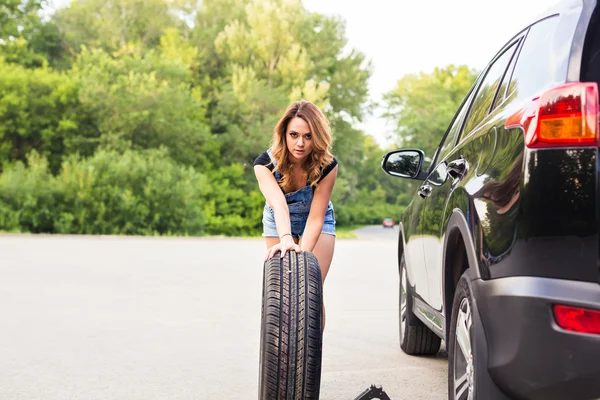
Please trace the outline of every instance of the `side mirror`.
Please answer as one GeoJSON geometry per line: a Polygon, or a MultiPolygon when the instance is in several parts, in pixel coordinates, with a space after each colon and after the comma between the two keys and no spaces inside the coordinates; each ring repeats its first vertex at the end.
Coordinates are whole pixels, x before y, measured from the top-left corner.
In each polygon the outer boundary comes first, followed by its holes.
{"type": "Polygon", "coordinates": [[[387,153],[382,160],[382,169],[389,175],[412,179],[417,179],[424,180],[427,176],[426,171],[423,171],[423,166],[425,158],[423,151],[418,149],[404,149],[400,150],[397,150],[387,153]]]}

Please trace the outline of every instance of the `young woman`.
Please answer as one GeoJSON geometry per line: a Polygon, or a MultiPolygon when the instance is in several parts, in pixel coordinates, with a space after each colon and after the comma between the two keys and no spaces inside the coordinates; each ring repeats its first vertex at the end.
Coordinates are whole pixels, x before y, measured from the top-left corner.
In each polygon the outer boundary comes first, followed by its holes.
{"type": "Polygon", "coordinates": [[[284,257],[287,251],[308,251],[314,253],[320,264],[323,284],[327,275],[333,257],[335,242],[335,224],[333,204],[330,200],[338,171],[337,161],[330,151],[332,141],[328,121],[320,109],[309,101],[301,100],[289,106],[275,128],[270,148],[255,160],[254,168],[260,189],[266,199],[263,215],[263,235],[268,249],[265,260],[271,257],[279,250],[284,257]]]}

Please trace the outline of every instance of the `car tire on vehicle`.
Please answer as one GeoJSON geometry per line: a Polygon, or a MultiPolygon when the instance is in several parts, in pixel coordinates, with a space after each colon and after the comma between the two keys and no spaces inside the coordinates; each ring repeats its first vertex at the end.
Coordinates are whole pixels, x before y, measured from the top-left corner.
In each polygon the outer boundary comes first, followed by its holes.
{"type": "Polygon", "coordinates": [[[259,400],[291,400],[318,399],[320,391],[322,348],[322,285],[320,267],[314,254],[307,252],[296,253],[292,251],[280,258],[278,253],[264,264],[260,345],[259,388],[259,400]]]}
{"type": "Polygon", "coordinates": [[[487,344],[482,324],[473,294],[473,290],[470,282],[473,278],[471,270],[466,270],[461,277],[456,288],[452,309],[451,324],[448,339],[448,399],[453,400],[505,400],[509,399],[494,383],[487,369],[487,344]]]}
{"type": "Polygon", "coordinates": [[[442,339],[426,326],[413,312],[413,300],[411,287],[407,277],[406,263],[404,254],[402,253],[400,267],[399,302],[399,323],[400,345],[401,349],[406,353],[410,355],[431,355],[435,354],[439,351],[442,339]]]}

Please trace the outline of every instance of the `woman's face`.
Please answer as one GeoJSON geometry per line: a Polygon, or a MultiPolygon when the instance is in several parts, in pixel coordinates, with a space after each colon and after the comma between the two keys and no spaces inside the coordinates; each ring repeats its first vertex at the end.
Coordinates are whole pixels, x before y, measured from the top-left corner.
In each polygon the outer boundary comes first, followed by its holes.
{"type": "Polygon", "coordinates": [[[312,135],[306,121],[298,117],[294,117],[289,123],[287,127],[286,138],[287,150],[288,148],[292,163],[302,163],[309,156],[312,151],[312,135]]]}

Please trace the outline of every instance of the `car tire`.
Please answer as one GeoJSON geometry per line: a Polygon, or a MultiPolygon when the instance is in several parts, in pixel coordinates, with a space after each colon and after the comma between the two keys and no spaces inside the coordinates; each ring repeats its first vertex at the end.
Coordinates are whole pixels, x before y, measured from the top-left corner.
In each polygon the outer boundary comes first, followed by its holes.
{"type": "Polygon", "coordinates": [[[407,277],[407,273],[405,257],[402,253],[400,267],[399,302],[399,324],[400,346],[405,353],[411,355],[431,355],[435,354],[439,351],[441,343],[441,338],[425,325],[413,312],[413,292],[407,277]]]}
{"type": "Polygon", "coordinates": [[[469,269],[461,276],[456,289],[452,307],[451,324],[448,339],[448,400],[506,400],[510,399],[494,383],[487,369],[487,344],[484,331],[471,285],[472,276],[473,272],[469,269]]]}
{"type": "Polygon", "coordinates": [[[278,253],[264,264],[260,345],[259,388],[259,400],[291,400],[318,399],[320,390],[322,350],[322,286],[320,266],[314,254],[307,252],[296,253],[292,251],[286,253],[285,257],[280,258],[278,253]]]}

